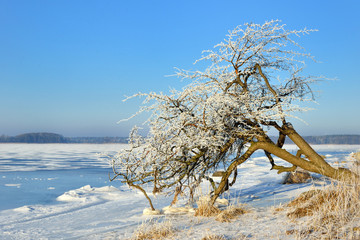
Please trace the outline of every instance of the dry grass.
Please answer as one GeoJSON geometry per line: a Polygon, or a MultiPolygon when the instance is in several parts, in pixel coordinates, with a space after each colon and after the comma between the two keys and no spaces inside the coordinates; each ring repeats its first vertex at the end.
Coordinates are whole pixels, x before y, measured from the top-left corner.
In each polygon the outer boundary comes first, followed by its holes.
{"type": "Polygon", "coordinates": [[[215,217],[215,220],[222,222],[232,222],[230,221],[236,218],[240,215],[244,214],[247,212],[243,207],[239,206],[235,206],[231,205],[226,208],[222,210],[210,204],[210,203],[206,198],[201,200],[197,203],[198,207],[195,212],[195,216],[211,217],[215,217]]]}
{"type": "MultiPolygon", "coordinates": [[[[297,198],[291,201],[287,206],[289,210],[288,215],[291,219],[295,220],[303,218],[298,230],[289,230],[286,234],[296,234],[297,239],[360,239],[360,188],[359,183],[347,184],[339,182],[335,182],[321,189],[311,190],[302,194],[297,198]]],[[[356,169],[352,171],[357,172],[356,169]]]]}
{"type": "Polygon", "coordinates": [[[223,235],[221,235],[209,234],[202,238],[200,239],[203,240],[245,240],[249,239],[248,237],[240,233],[237,237],[233,238],[226,237],[223,235]]]}
{"type": "Polygon", "coordinates": [[[226,238],[224,236],[220,235],[208,235],[204,237],[200,240],[226,240],[226,238]]]}
{"type": "Polygon", "coordinates": [[[212,217],[217,216],[221,211],[220,209],[210,204],[209,201],[203,200],[201,200],[197,202],[198,207],[195,211],[195,216],[212,217]]]}
{"type": "Polygon", "coordinates": [[[355,152],[357,153],[353,153],[352,156],[357,163],[358,165],[360,162],[360,152],[355,152]]]}
{"type": "Polygon", "coordinates": [[[231,222],[231,220],[235,219],[239,216],[245,214],[247,211],[242,208],[243,207],[234,206],[230,206],[220,212],[216,217],[215,220],[222,222],[231,222]]]}
{"type": "Polygon", "coordinates": [[[170,238],[175,235],[176,229],[172,226],[171,222],[161,222],[163,223],[155,222],[147,222],[149,223],[144,223],[138,227],[139,228],[135,231],[131,240],[160,240],[166,238],[170,238]]]}
{"type": "Polygon", "coordinates": [[[306,216],[311,216],[318,212],[325,206],[327,207],[327,210],[333,211],[340,207],[338,201],[346,196],[340,196],[345,193],[342,191],[337,191],[334,189],[320,190],[311,190],[307,192],[302,193],[299,197],[291,201],[287,206],[295,209],[287,214],[292,218],[300,218],[306,216]]]}

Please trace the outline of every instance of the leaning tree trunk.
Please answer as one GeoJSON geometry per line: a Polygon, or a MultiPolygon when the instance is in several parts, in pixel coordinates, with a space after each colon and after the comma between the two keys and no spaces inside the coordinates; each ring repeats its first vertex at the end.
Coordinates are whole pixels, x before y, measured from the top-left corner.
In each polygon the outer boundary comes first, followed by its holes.
{"type": "Polygon", "coordinates": [[[255,151],[262,149],[268,154],[272,154],[292,164],[294,167],[286,167],[274,165],[272,169],[276,169],[279,173],[287,171],[294,171],[296,167],[300,167],[305,170],[323,175],[333,179],[349,183],[354,183],[359,182],[360,176],[345,168],[335,168],[326,162],[323,157],[318,154],[294,129],[291,124],[285,124],[282,129],[282,134],[289,137],[299,148],[298,154],[294,155],[285,150],[280,146],[273,143],[270,139],[266,138],[260,141],[252,142],[250,146],[243,155],[232,162],[225,172],[219,185],[215,191],[211,201],[213,205],[225,186],[227,181],[231,174],[237,167],[239,165],[246,161],[255,151]],[[300,157],[304,154],[305,158],[300,157]]]}
{"type": "MultiPolygon", "coordinates": [[[[334,168],[325,161],[323,157],[318,154],[295,130],[292,126],[288,124],[284,127],[285,133],[299,148],[308,160],[304,159],[300,156],[296,157],[302,159],[294,166],[298,166],[308,171],[318,173],[325,176],[338,180],[348,182],[352,182],[357,179],[359,181],[359,176],[347,169],[343,168],[334,168]]],[[[273,153],[273,154],[289,162],[290,162],[290,159],[282,157],[283,153],[279,153],[279,155],[273,153]]]]}

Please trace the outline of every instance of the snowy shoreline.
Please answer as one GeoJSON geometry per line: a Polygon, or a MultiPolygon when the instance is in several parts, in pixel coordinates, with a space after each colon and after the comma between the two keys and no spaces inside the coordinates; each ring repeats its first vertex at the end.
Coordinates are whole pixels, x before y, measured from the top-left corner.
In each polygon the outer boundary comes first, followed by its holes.
{"type": "MultiPolygon", "coordinates": [[[[220,223],[211,218],[194,217],[193,213],[183,214],[162,214],[158,216],[143,216],[143,210],[148,207],[148,203],[142,194],[123,185],[116,181],[109,183],[106,174],[106,163],[94,156],[99,152],[115,152],[120,145],[95,145],[73,148],[68,145],[51,145],[37,149],[21,146],[14,144],[11,149],[0,147],[1,161],[0,165],[3,169],[0,173],[1,188],[2,192],[21,191],[12,197],[24,198],[30,192],[43,187],[44,194],[50,194],[56,202],[52,201],[48,204],[24,204],[18,207],[0,211],[0,239],[128,239],[142,222],[147,222],[151,219],[158,221],[171,221],[173,225],[178,231],[174,239],[202,239],[205,235],[218,234],[226,236],[230,239],[241,235],[253,239],[293,239],[291,235],[286,235],[285,231],[295,227],[287,218],[285,212],[275,212],[274,208],[280,204],[288,201],[306,190],[321,186],[325,182],[320,179],[309,183],[293,185],[284,185],[280,183],[284,176],[270,170],[269,164],[261,153],[257,154],[239,167],[238,181],[224,197],[230,200],[230,204],[245,203],[251,211],[231,223],[220,223]],[[57,179],[45,178],[42,182],[36,174],[47,171],[29,171],[39,180],[32,180],[28,175],[28,181],[32,183],[27,185],[23,182],[19,186],[19,178],[10,179],[9,172],[4,169],[4,165],[10,165],[13,170],[16,166],[16,159],[23,159],[19,168],[33,168],[32,164],[39,163],[47,167],[55,167],[54,163],[47,162],[54,160],[59,165],[57,170],[47,170],[49,174],[58,172],[57,179]],[[68,166],[70,173],[75,164],[77,174],[93,171],[93,175],[86,175],[80,182],[81,176],[61,175],[65,172],[58,170],[68,166]],[[50,187],[59,188],[61,180],[67,185],[68,189],[54,196],[50,187]],[[48,183],[55,184],[55,180],[60,182],[58,186],[43,184],[48,183]],[[93,181],[97,186],[87,183],[93,181]],[[73,181],[78,181],[78,188],[73,181]],[[14,156],[15,149],[19,155],[14,156]],[[105,174],[102,180],[98,178],[105,174]],[[103,171],[97,171],[100,167],[103,171]]],[[[328,161],[332,164],[341,166],[347,163],[349,153],[359,151],[360,145],[315,145],[315,149],[322,154],[326,155],[328,161]]],[[[150,195],[154,200],[154,204],[157,209],[168,207],[172,199],[162,196],[155,197],[150,195]]],[[[287,144],[288,151],[296,151],[295,147],[287,144]]],[[[186,199],[181,199],[178,206],[185,206],[186,199]]],[[[206,183],[201,191],[206,194],[206,183]]],[[[26,174],[26,170],[17,174],[26,174]]],[[[13,199],[1,199],[6,202],[13,199]]]]}

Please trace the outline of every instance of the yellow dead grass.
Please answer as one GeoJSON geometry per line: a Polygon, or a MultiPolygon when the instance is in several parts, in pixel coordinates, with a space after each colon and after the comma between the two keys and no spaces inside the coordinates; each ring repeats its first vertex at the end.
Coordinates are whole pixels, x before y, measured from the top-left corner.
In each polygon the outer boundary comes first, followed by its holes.
{"type": "Polygon", "coordinates": [[[209,202],[205,201],[199,201],[198,203],[198,207],[195,211],[195,216],[212,217],[217,216],[221,211],[220,209],[210,204],[209,202]]]}
{"type": "Polygon", "coordinates": [[[209,235],[204,237],[200,240],[226,240],[226,238],[224,236],[220,235],[209,235]]]}
{"type": "Polygon", "coordinates": [[[139,228],[135,231],[131,240],[159,240],[167,238],[170,238],[175,235],[176,229],[172,227],[172,226],[171,222],[166,222],[158,223],[160,222],[154,223],[155,222],[151,223],[144,223],[138,227],[139,228]]]}
{"type": "Polygon", "coordinates": [[[198,207],[195,211],[195,216],[211,217],[215,217],[215,220],[222,222],[231,222],[231,220],[235,219],[239,216],[246,213],[247,211],[241,206],[235,206],[231,205],[226,208],[222,210],[210,204],[209,201],[203,200],[202,200],[197,203],[198,207]]]}
{"type": "Polygon", "coordinates": [[[229,207],[222,211],[216,216],[215,220],[222,222],[231,222],[231,220],[235,219],[239,216],[245,214],[247,211],[242,208],[243,207],[230,206],[229,207]]]}
{"type": "Polygon", "coordinates": [[[316,239],[320,237],[323,239],[360,239],[360,234],[356,231],[358,226],[354,226],[351,224],[357,224],[355,220],[360,218],[360,187],[357,183],[349,184],[335,182],[330,185],[320,190],[319,189],[313,190],[303,193],[298,197],[290,202],[287,206],[290,210],[287,215],[294,220],[307,216],[308,218],[302,225],[300,229],[292,232],[297,234],[299,239],[316,239]]]}
{"type": "Polygon", "coordinates": [[[338,201],[346,197],[340,195],[345,193],[334,190],[310,190],[310,191],[303,193],[297,198],[292,201],[287,205],[290,207],[294,207],[294,210],[288,213],[288,216],[294,218],[300,218],[306,216],[311,216],[320,210],[326,205],[327,209],[331,211],[337,210],[335,209],[340,207],[338,201]]]}

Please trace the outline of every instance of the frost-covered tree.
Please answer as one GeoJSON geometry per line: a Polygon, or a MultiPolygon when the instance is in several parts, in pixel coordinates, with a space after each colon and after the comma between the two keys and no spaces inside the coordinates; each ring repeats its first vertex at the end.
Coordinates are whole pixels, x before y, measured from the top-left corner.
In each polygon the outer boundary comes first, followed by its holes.
{"type": "Polygon", "coordinates": [[[213,203],[222,191],[233,173],[231,185],[236,181],[237,167],[248,159],[255,151],[263,150],[268,158],[272,169],[282,172],[293,171],[298,167],[339,180],[348,180],[357,176],[347,169],[332,167],[297,133],[288,119],[294,117],[294,113],[309,110],[300,102],[313,101],[311,84],[319,79],[302,75],[302,68],[306,59],[311,57],[293,38],[308,34],[314,30],[305,29],[299,30],[288,30],[278,20],[265,22],[261,25],[252,23],[237,27],[228,34],[226,39],[211,50],[203,52],[202,58],[198,60],[208,64],[204,71],[193,71],[177,70],[177,76],[192,80],[182,91],[172,90],[170,94],[156,93],[140,93],[135,95],[147,98],[139,112],[150,111],[152,115],[147,122],[150,128],[148,137],[141,137],[137,132],[137,128],[133,129],[130,135],[130,149],[120,151],[113,159],[114,179],[119,178],[125,183],[142,191],[148,199],[152,208],[151,200],[142,186],[149,183],[153,184],[153,193],[165,192],[172,193],[176,196],[186,190],[190,195],[203,179],[208,179],[209,174],[219,168],[224,168],[225,172],[219,185],[215,187],[212,199],[213,203]],[[282,148],[287,137],[291,139],[300,150],[294,155],[282,148]],[[273,142],[268,135],[270,128],[278,132],[278,142],[273,142]],[[273,155],[284,160],[290,165],[284,166],[275,163],[273,155]]]}

